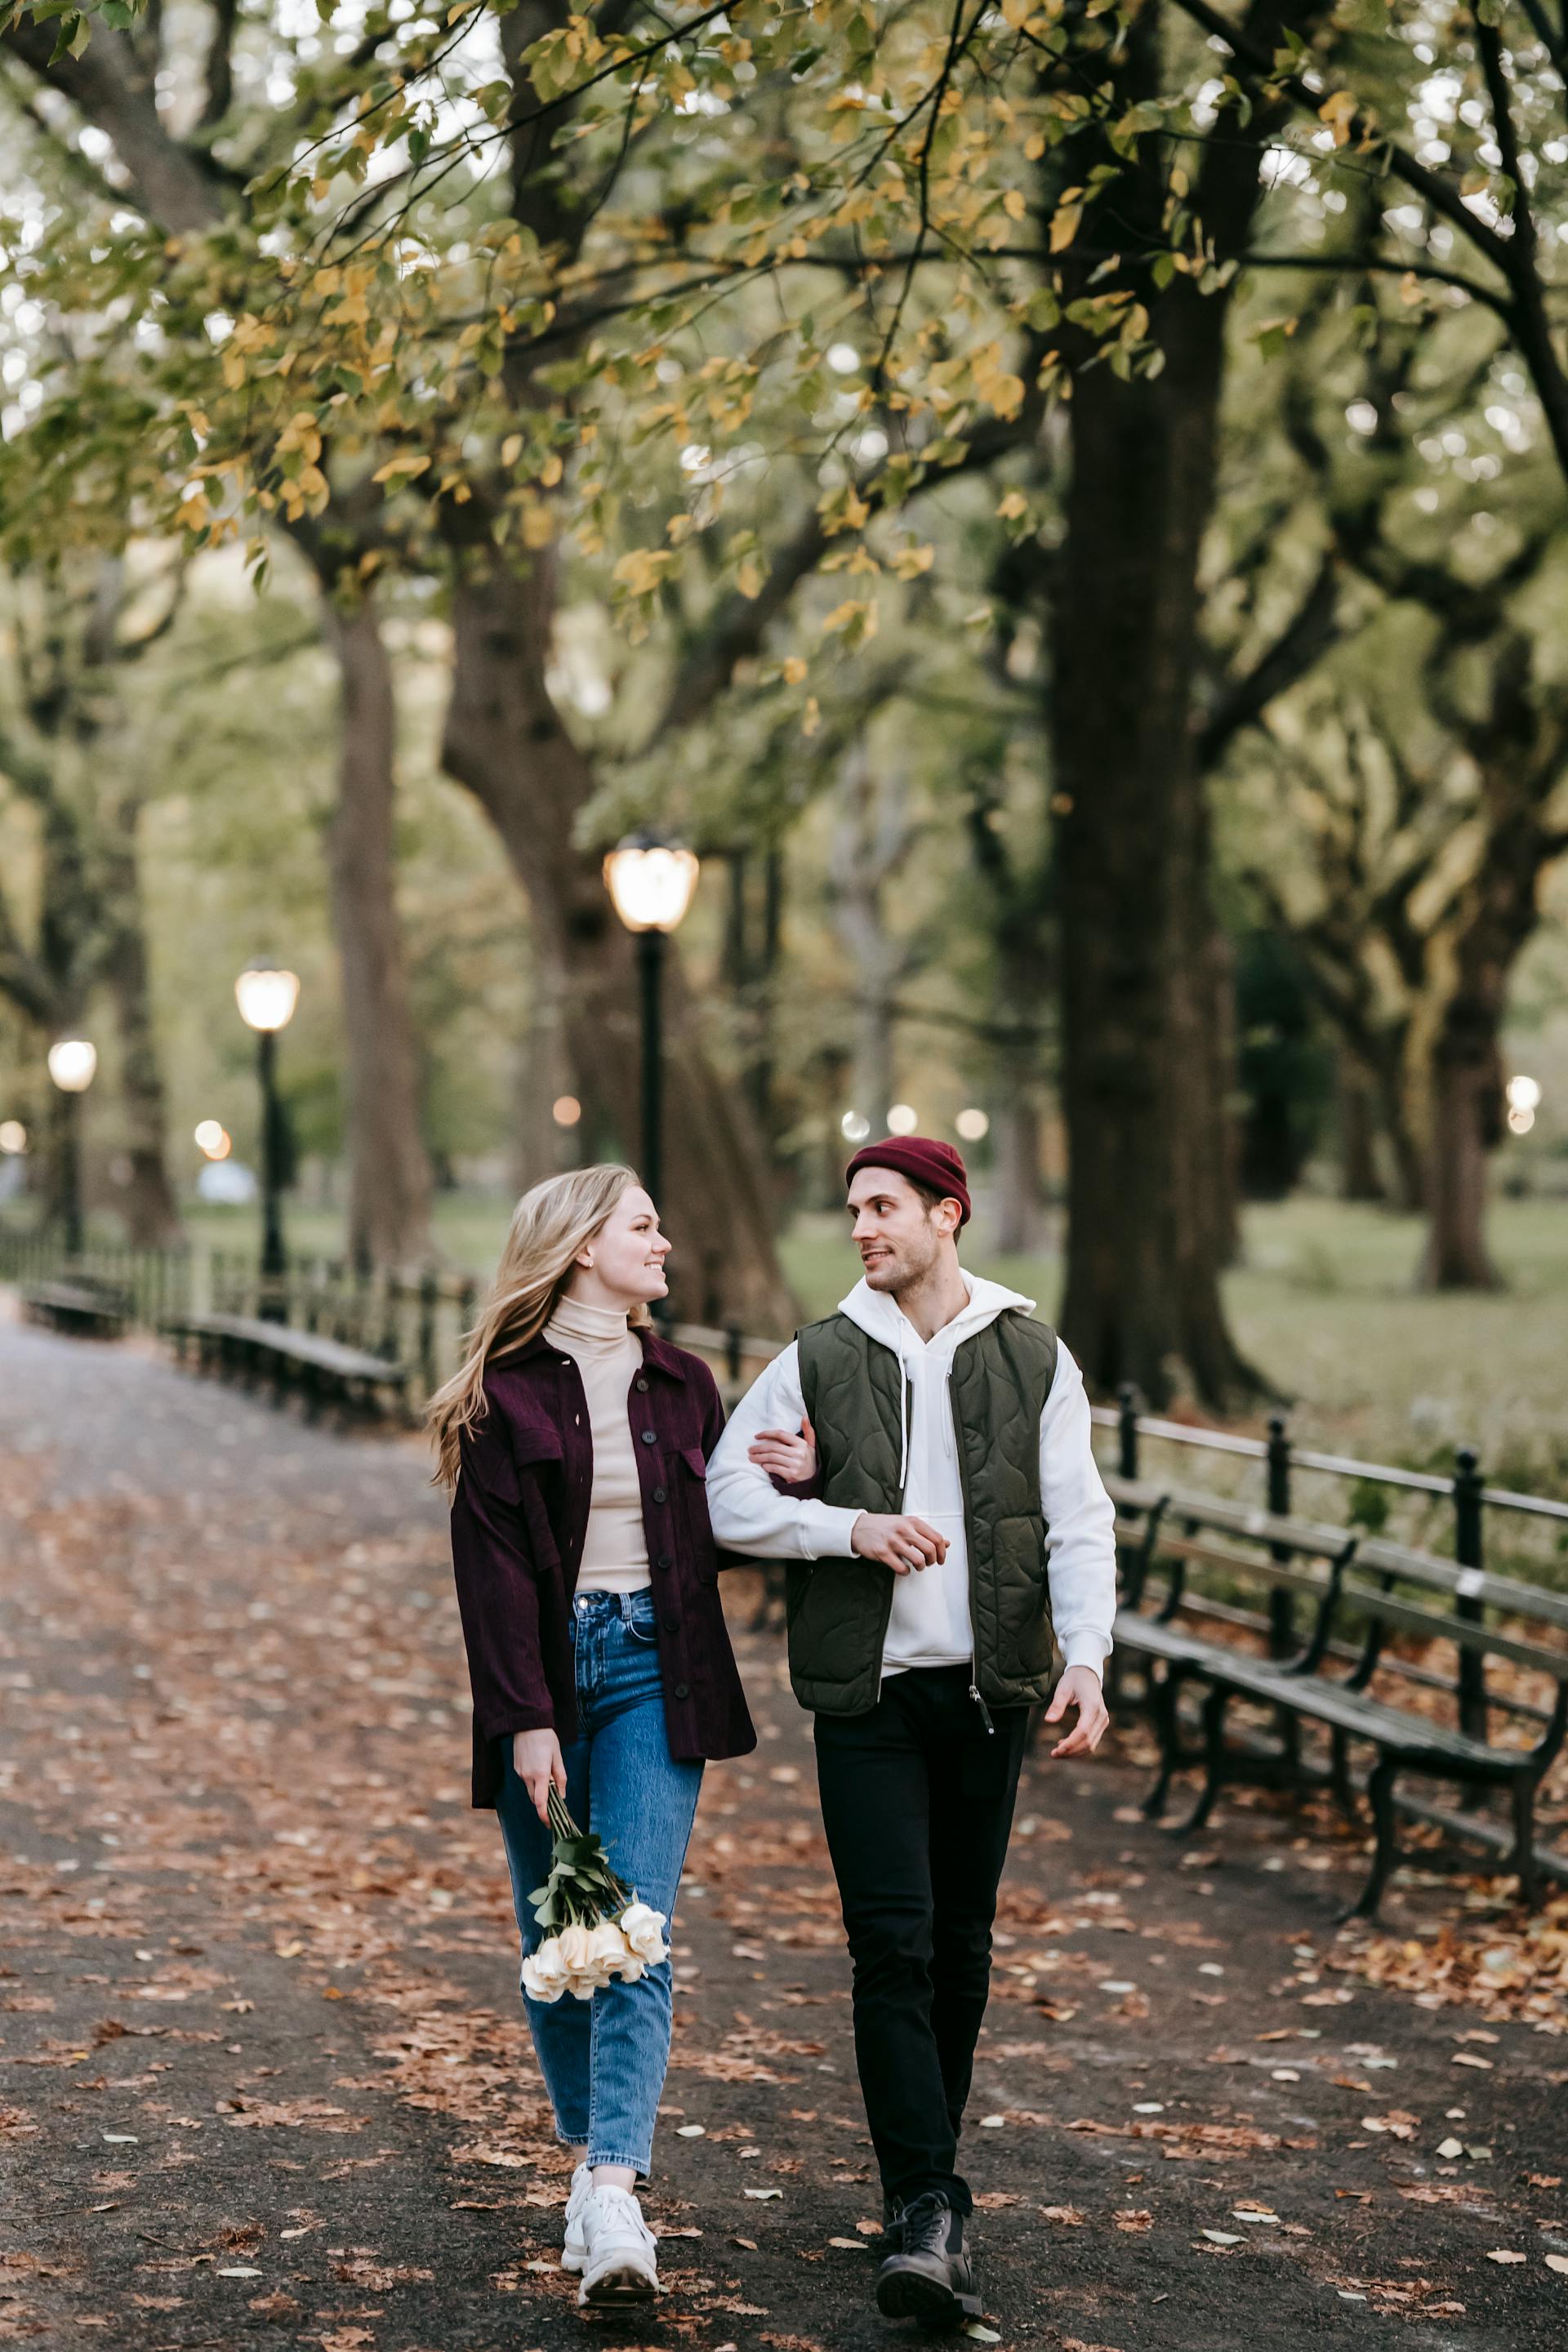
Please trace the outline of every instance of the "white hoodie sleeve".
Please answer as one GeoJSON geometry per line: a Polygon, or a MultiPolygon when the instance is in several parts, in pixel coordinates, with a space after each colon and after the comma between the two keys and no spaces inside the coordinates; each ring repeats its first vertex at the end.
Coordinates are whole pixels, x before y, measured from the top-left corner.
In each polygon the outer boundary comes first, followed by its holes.
{"type": "Polygon", "coordinates": [[[861,1512],[778,1493],[768,1474],[748,1459],[748,1447],[763,1429],[798,1432],[805,1415],[797,1349],[793,1341],[766,1369],[733,1411],[708,1466],[707,1491],[710,1517],[717,1540],[729,1549],[760,1558],[791,1559],[847,1557],[851,1553],[850,1533],[861,1512]]]}
{"type": "Polygon", "coordinates": [[[1065,1345],[1058,1344],[1058,1365],[1040,1421],[1039,1462],[1042,1505],[1047,1526],[1048,1580],[1055,1635],[1067,1666],[1087,1665],[1099,1675],[1111,1648],[1116,1603],[1115,1514],[1093,1454],[1089,1406],[1080,1370],[1065,1345]]]}

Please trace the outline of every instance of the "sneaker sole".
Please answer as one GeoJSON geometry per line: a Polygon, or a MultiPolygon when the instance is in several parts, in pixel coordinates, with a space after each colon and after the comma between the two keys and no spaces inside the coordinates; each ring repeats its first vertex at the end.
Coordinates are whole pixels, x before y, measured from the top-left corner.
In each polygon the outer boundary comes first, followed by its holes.
{"type": "Polygon", "coordinates": [[[938,2281],[913,2271],[897,2272],[878,2282],[876,2299],[879,2310],[889,2318],[911,2318],[930,2328],[951,2328],[968,2319],[979,2319],[984,2313],[980,2297],[957,2294],[938,2281]]]}
{"type": "Polygon", "coordinates": [[[597,2279],[584,2279],[579,2289],[579,2306],[618,2308],[647,2304],[657,2299],[659,2290],[657,2279],[628,2264],[608,2270],[597,2279]]]}

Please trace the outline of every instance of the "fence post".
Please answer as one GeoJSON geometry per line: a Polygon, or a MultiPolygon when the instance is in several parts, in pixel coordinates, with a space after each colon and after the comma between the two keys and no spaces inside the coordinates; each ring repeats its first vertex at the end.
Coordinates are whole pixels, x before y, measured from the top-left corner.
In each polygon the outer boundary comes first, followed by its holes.
{"type": "Polygon", "coordinates": [[[727,1377],[731,1382],[738,1387],[742,1376],[743,1365],[743,1334],[739,1325],[730,1325],[725,1330],[725,1361],[727,1377]]]}
{"type": "MultiPolygon", "coordinates": [[[[1291,1448],[1284,1415],[1277,1414],[1269,1416],[1266,1459],[1268,1509],[1272,1516],[1288,1517],[1291,1507],[1291,1448]]],[[[1287,1590],[1272,1587],[1269,1596],[1269,1636],[1271,1654],[1277,1657],[1293,1654],[1296,1646],[1294,1595],[1287,1590]]],[[[1270,1546],[1272,1558],[1286,1563],[1292,1558],[1289,1545],[1278,1544],[1270,1546]]]]}
{"type": "MultiPolygon", "coordinates": [[[[1452,1491],[1455,1519],[1455,1558],[1461,1569],[1480,1572],[1484,1566],[1483,1485],[1476,1450],[1465,1445],[1457,1450],[1452,1491]]],[[[1488,1714],[1483,1658],[1479,1653],[1461,1648],[1458,1660],[1459,1721],[1461,1729],[1468,1735],[1484,1740],[1488,1738],[1488,1714]]],[[[1465,1590],[1466,1580],[1462,1575],[1456,1599],[1456,1615],[1468,1622],[1480,1623],[1484,1612],[1479,1591],[1465,1590]]]]}
{"type": "Polygon", "coordinates": [[[1139,1475],[1138,1392],[1134,1384],[1129,1381],[1121,1384],[1118,1391],[1119,1409],[1118,1430],[1118,1472],[1123,1479],[1135,1480],[1139,1475]]]}
{"type": "Polygon", "coordinates": [[[461,1283],[457,1297],[458,1325],[457,1360],[460,1365],[463,1359],[465,1337],[473,1325],[477,1310],[478,1290],[476,1284],[469,1278],[461,1283]]]}
{"type": "Polygon", "coordinates": [[[426,1270],[421,1276],[418,1292],[417,1360],[419,1381],[426,1398],[433,1393],[437,1385],[436,1331],[437,1299],[437,1277],[432,1270],[426,1270]]]}

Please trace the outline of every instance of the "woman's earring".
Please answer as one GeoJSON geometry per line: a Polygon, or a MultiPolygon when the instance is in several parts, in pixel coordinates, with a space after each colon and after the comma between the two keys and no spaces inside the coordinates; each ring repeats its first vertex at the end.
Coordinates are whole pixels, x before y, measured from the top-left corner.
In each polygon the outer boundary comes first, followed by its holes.
{"type": "Polygon", "coordinates": [[[585,1254],[580,1262],[585,1269],[591,1269],[595,1262],[592,1254],[585,1254]]]}

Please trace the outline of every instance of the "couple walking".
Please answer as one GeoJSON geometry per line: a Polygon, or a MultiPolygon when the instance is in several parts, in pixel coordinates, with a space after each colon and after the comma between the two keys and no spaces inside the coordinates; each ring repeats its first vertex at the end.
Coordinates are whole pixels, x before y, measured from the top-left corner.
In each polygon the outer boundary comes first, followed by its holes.
{"type": "MultiPolygon", "coordinates": [[[[651,1329],[668,1248],[651,1200],[627,1169],[595,1166],[546,1181],[520,1202],[468,1363],[432,1403],[474,1699],[474,1803],[499,1809],[525,1957],[541,1938],[529,1895],[549,1875],[552,1787],[644,1902],[671,1919],[705,1760],[744,1755],[755,1743],[718,1594],[721,1551],[786,1561],[792,1687],[813,1717],[822,1811],[852,1959],[858,2067],[884,2192],[885,2238],[875,2293],[881,2312],[943,2326],[980,2314],[956,2146],[988,1990],[991,1929],[1032,1703],[1049,1697],[1057,1758],[1093,1750],[1107,1723],[1100,1685],[1114,1611],[1113,1514],[1091,1456],[1089,1407],[1079,1369],[1023,1297],[962,1269],[956,1240],[971,1212],[963,1161],[946,1143],[909,1136],[865,1147],[848,1165],[848,1207],[864,1276],[833,1315],[800,1332],[725,1422],[709,1368],[651,1329]]],[[[579,1999],[525,2004],[561,2141],[576,2152],[563,2252],[586,2305],[641,2302],[658,2293],[657,2250],[635,2194],[647,2169],[670,2044],[673,1994],[668,1959],[579,1999]]]]}

